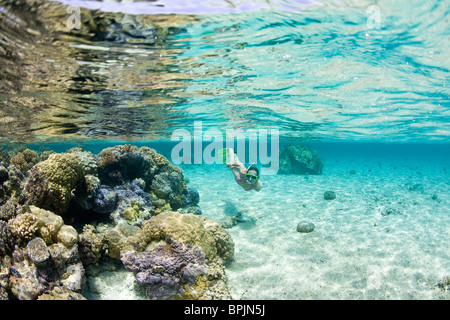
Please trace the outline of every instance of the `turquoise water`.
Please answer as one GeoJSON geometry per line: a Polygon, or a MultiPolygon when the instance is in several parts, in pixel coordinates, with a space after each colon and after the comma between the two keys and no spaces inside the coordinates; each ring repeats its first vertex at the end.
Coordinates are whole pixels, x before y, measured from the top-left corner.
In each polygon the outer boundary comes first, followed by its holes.
{"type": "MultiPolygon", "coordinates": [[[[168,139],[176,128],[193,128],[193,120],[201,120],[204,128],[278,129],[283,138],[318,140],[413,142],[449,142],[449,54],[448,1],[415,1],[381,2],[372,8],[370,2],[296,1],[259,2],[243,1],[234,6],[227,2],[195,4],[168,1],[159,6],[152,2],[123,3],[114,1],[68,1],[73,5],[112,11],[148,13],[154,19],[158,12],[178,14],[160,16],[154,23],[170,27],[160,34],[120,41],[88,40],[74,28],[71,35],[51,46],[35,46],[33,57],[42,69],[26,89],[27,96],[36,96],[52,106],[31,114],[24,113],[20,124],[7,120],[13,129],[7,132],[13,140],[61,140],[88,139],[143,140],[168,139]],[[28,128],[22,135],[14,136],[23,126],[28,128]]],[[[54,15],[63,29],[66,17],[54,15]]]]}
{"type": "MultiPolygon", "coordinates": [[[[308,145],[319,153],[324,165],[321,175],[295,175],[263,174],[267,163],[261,163],[263,187],[260,192],[246,192],[236,184],[229,170],[218,164],[179,164],[192,187],[199,191],[202,215],[222,223],[239,214],[241,221],[227,229],[236,245],[234,258],[226,268],[232,299],[449,299],[449,290],[436,289],[437,282],[450,275],[450,202],[448,198],[450,191],[450,1],[356,1],[222,1],[206,2],[160,1],[153,2],[83,1],[54,1],[88,9],[141,15],[149,25],[156,24],[159,29],[142,37],[130,36],[114,41],[89,37],[82,31],[64,29],[66,16],[49,13],[49,17],[60,22],[57,41],[32,45],[33,41],[26,38],[15,41],[28,49],[27,61],[40,67],[27,67],[21,89],[0,93],[0,143],[6,147],[25,144],[36,152],[43,146],[59,153],[83,143],[85,150],[96,154],[105,148],[125,143],[152,147],[175,163],[172,155],[177,129],[202,142],[201,153],[209,142],[205,134],[210,128],[237,146],[241,138],[232,130],[241,130],[259,142],[263,129],[276,134],[267,147],[280,143],[272,155],[288,144],[308,145]],[[305,234],[296,231],[297,224],[304,219],[314,223],[315,231],[305,234]],[[336,200],[324,200],[324,191],[335,191],[336,200]],[[203,126],[199,136],[195,124],[203,126]]],[[[87,294],[91,299],[139,299],[143,297],[109,274],[105,273],[89,279],[98,288],[111,288],[87,294]]],[[[248,165],[250,142],[247,136],[243,161],[248,165]]],[[[2,29],[10,38],[19,37],[2,29]]]]}

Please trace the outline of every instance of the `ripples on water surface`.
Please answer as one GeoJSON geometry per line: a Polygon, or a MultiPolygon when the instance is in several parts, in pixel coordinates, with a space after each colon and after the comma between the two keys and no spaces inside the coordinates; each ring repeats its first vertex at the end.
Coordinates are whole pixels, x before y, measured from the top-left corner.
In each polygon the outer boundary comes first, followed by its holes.
{"type": "Polygon", "coordinates": [[[181,127],[192,128],[194,120],[203,120],[203,128],[278,128],[282,137],[305,138],[309,140],[448,141],[450,130],[449,86],[450,44],[449,19],[450,1],[379,1],[374,9],[371,1],[279,1],[240,1],[234,2],[216,1],[202,4],[177,1],[124,3],[91,1],[72,1],[48,2],[34,14],[1,1],[2,63],[6,69],[2,77],[0,113],[1,136],[4,141],[33,142],[108,138],[120,140],[146,140],[169,138],[174,129],[181,127]],[[69,30],[65,24],[69,16],[63,4],[81,5],[82,29],[69,30]],[[116,11],[109,16],[89,9],[116,11]]]}

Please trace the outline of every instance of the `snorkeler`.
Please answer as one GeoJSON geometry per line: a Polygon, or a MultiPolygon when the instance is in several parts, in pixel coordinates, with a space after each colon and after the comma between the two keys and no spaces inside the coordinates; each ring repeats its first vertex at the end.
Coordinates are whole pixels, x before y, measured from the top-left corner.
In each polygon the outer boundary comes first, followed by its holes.
{"type": "Polygon", "coordinates": [[[226,151],[226,167],[231,169],[238,184],[247,191],[254,190],[259,192],[262,187],[262,183],[259,179],[259,170],[252,164],[247,168],[240,162],[237,156],[234,152],[233,148],[227,148],[226,151]]]}

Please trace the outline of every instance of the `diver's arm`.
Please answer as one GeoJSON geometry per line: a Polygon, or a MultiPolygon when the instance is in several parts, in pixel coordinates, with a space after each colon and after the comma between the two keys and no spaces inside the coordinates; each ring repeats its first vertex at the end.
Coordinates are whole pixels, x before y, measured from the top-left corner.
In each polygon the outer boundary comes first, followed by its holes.
{"type": "Polygon", "coordinates": [[[262,181],[259,181],[259,179],[255,187],[254,186],[254,190],[258,192],[262,189],[262,185],[263,185],[262,181]]]}

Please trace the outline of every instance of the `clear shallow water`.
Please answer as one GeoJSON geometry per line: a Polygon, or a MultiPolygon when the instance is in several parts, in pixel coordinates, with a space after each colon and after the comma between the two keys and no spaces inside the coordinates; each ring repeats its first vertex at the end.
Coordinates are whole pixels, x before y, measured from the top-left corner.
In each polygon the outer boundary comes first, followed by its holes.
{"type": "Polygon", "coordinates": [[[264,186],[260,193],[245,193],[234,183],[231,173],[219,166],[185,166],[184,171],[190,178],[190,184],[199,190],[201,197],[200,204],[205,215],[217,221],[225,221],[237,211],[241,213],[243,221],[228,230],[236,243],[235,257],[227,268],[228,281],[235,299],[448,299],[448,293],[436,289],[434,279],[449,273],[449,203],[446,195],[449,191],[448,152],[439,148],[374,144],[333,144],[313,144],[321,154],[324,164],[324,173],[318,176],[276,175],[263,177],[264,186]],[[305,220],[314,223],[315,229],[310,233],[296,232],[297,223],[305,220]],[[323,200],[326,190],[336,191],[336,199],[332,201],[323,200]],[[413,191],[415,185],[422,186],[413,191]]]}
{"type": "MultiPolygon", "coordinates": [[[[128,142],[152,147],[169,158],[173,144],[168,141],[176,128],[194,132],[194,121],[202,121],[203,131],[213,127],[224,133],[226,129],[279,129],[281,143],[310,143],[324,159],[324,173],[319,176],[263,176],[264,186],[260,193],[245,193],[235,184],[230,173],[221,166],[181,165],[192,186],[199,190],[203,215],[218,221],[226,219],[230,206],[242,212],[247,221],[228,229],[236,245],[235,258],[226,270],[234,299],[449,299],[448,293],[435,289],[434,284],[449,274],[449,176],[450,94],[449,1],[382,1],[377,3],[381,20],[370,20],[374,13],[367,11],[372,2],[333,1],[242,1],[235,5],[217,1],[212,5],[187,5],[171,1],[141,2],[130,4],[94,1],[60,1],[83,7],[107,11],[144,14],[138,17],[120,16],[116,23],[140,25],[139,34],[113,33],[112,40],[90,35],[89,29],[67,30],[65,8],[40,11],[41,26],[21,13],[1,9],[2,59],[4,69],[0,98],[0,141],[2,145],[25,144],[37,151],[42,144],[59,153],[82,142],[88,151],[97,153],[106,147],[128,142]],[[300,235],[295,229],[298,222],[307,219],[316,225],[315,232],[300,235]],[[336,201],[326,202],[322,194],[333,189],[337,194],[336,201]],[[21,49],[12,59],[7,49],[12,44],[21,49]],[[16,74],[9,64],[22,66],[16,74]],[[385,207],[394,214],[383,215],[385,207]]],[[[129,294],[122,292],[120,298],[138,298],[131,290],[129,294]]],[[[119,298],[111,292],[93,298],[119,298]]],[[[87,8],[81,12],[89,20],[87,8]]]]}

